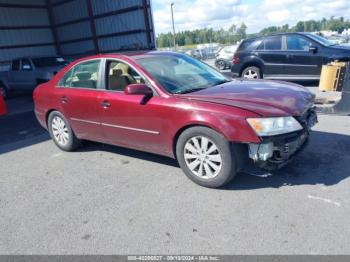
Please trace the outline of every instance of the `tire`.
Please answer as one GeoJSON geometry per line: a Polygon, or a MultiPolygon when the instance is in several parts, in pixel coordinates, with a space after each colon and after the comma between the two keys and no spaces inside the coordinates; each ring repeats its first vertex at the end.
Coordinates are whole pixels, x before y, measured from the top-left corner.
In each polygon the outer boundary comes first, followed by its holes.
{"type": "Polygon", "coordinates": [[[197,126],[185,130],[179,137],[176,146],[176,155],[180,166],[188,178],[199,185],[211,188],[217,188],[223,186],[232,180],[235,176],[239,167],[239,156],[236,152],[235,147],[220,134],[209,128],[197,126]],[[204,149],[205,153],[200,152],[199,148],[204,149]],[[207,145],[205,150],[205,143],[207,140],[207,145]],[[195,140],[197,140],[197,147],[195,141],[195,140]],[[214,145],[217,149],[213,148],[214,145]]]}
{"type": "Polygon", "coordinates": [[[218,60],[215,62],[215,66],[220,70],[225,70],[227,66],[225,61],[223,60],[218,60]]]}
{"type": "Polygon", "coordinates": [[[253,66],[249,67],[248,67],[243,70],[241,76],[242,78],[253,79],[262,79],[262,73],[260,69],[260,68],[253,66]]]}
{"type": "Polygon", "coordinates": [[[81,140],[78,139],[75,135],[68,122],[64,116],[59,112],[58,111],[54,111],[49,115],[48,122],[48,127],[50,135],[52,139],[59,148],[64,151],[73,151],[78,148],[81,144],[81,140]]]}

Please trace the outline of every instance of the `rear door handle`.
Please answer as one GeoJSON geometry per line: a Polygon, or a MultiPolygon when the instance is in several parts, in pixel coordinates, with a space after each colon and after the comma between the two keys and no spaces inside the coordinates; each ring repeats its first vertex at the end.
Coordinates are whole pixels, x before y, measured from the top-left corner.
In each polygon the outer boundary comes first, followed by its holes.
{"type": "Polygon", "coordinates": [[[68,102],[68,100],[66,96],[62,96],[60,99],[61,103],[64,104],[68,102]]]}
{"type": "Polygon", "coordinates": [[[101,107],[105,108],[109,108],[111,106],[109,102],[107,101],[102,101],[100,105],[101,105],[101,107]]]}

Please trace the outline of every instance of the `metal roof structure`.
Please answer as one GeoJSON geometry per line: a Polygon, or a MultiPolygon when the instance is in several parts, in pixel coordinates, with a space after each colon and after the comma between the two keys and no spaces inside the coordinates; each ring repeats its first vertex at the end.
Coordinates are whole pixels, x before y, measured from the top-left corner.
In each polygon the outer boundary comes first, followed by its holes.
{"type": "Polygon", "coordinates": [[[155,39],[151,6],[151,0],[0,0],[0,63],[8,62],[14,58],[24,56],[52,56],[57,55],[69,57],[77,57],[89,54],[148,49],[155,49],[155,39]]]}

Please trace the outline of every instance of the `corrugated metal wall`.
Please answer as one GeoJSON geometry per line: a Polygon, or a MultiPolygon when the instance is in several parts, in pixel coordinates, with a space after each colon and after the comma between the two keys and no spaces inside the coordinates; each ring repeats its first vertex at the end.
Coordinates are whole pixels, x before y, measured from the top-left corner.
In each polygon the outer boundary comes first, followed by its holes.
{"type": "Polygon", "coordinates": [[[76,0],[63,3],[57,0],[53,2],[54,22],[57,28],[57,34],[63,55],[74,55],[86,53],[107,52],[121,50],[144,49],[155,47],[152,18],[151,15],[150,0],[76,0]],[[146,13],[144,7],[146,4],[146,13]],[[57,5],[54,3],[62,3],[57,5]],[[145,14],[149,16],[145,18],[145,14]]]}
{"type": "Polygon", "coordinates": [[[51,55],[56,53],[51,30],[49,26],[49,20],[47,10],[45,6],[45,0],[25,1],[26,6],[25,8],[19,8],[15,5],[22,4],[24,1],[16,0],[0,0],[0,5],[3,4],[0,8],[0,61],[8,61],[15,57],[22,56],[31,56],[40,54],[43,55],[51,55]],[[37,43],[48,45],[35,46],[37,43]],[[30,5],[33,5],[32,9],[30,5]]]}
{"type": "Polygon", "coordinates": [[[150,49],[155,47],[155,42],[150,0],[0,0],[0,62],[7,61],[19,56],[52,55],[59,54],[65,56],[77,56],[87,54],[110,52],[121,50],[150,49]]]}

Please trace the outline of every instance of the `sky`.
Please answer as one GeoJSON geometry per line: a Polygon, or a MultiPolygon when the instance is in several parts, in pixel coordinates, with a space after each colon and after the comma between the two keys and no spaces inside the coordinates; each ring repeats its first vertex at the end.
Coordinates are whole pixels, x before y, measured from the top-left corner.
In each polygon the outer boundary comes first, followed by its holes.
{"type": "Polygon", "coordinates": [[[253,33],[257,32],[264,28],[270,26],[279,26],[288,23],[291,27],[301,20],[320,20],[324,17],[329,18],[332,16],[337,17],[344,17],[350,20],[350,0],[152,0],[153,14],[156,34],[172,31],[170,4],[174,2],[174,10],[175,30],[177,31],[198,29],[208,27],[216,29],[222,28],[227,29],[233,24],[239,25],[243,22],[248,26],[247,33],[253,33]]]}

